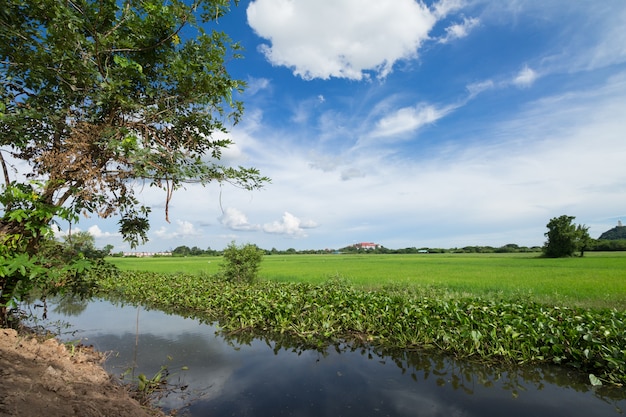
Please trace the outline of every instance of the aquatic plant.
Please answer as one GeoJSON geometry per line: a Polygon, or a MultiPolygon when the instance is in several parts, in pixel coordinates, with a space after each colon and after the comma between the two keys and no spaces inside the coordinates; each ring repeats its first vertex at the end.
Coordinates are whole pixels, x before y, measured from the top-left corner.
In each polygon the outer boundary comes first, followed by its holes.
{"type": "Polygon", "coordinates": [[[117,295],[128,301],[196,317],[208,322],[217,322],[225,332],[265,332],[290,336],[307,346],[315,347],[343,341],[357,345],[369,344],[389,348],[435,350],[460,358],[509,364],[550,363],[570,366],[597,377],[599,381],[614,384],[626,384],[626,312],[606,309],[586,309],[544,305],[528,299],[511,299],[497,296],[479,297],[447,292],[440,288],[386,288],[369,291],[355,288],[344,280],[335,278],[321,284],[263,282],[259,283],[237,283],[213,279],[208,275],[168,274],[125,271],[118,279],[104,278],[99,283],[104,294],[117,295]]]}

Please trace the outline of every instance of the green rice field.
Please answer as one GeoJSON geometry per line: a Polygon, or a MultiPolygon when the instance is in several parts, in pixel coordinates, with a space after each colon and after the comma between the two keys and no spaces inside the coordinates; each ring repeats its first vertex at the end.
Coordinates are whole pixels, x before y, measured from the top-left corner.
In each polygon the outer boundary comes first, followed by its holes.
{"type": "MultiPolygon", "coordinates": [[[[551,259],[538,257],[536,253],[528,254],[451,254],[371,255],[268,255],[263,258],[260,273],[261,280],[280,282],[302,282],[317,284],[339,277],[360,288],[371,289],[396,286],[441,289],[453,293],[503,298],[528,299],[547,304],[626,310],[626,252],[591,252],[580,258],[567,258],[551,259]]],[[[197,273],[210,275],[218,272],[221,261],[221,257],[160,257],[156,258],[110,258],[109,260],[123,270],[150,271],[164,273],[197,273]]]]}

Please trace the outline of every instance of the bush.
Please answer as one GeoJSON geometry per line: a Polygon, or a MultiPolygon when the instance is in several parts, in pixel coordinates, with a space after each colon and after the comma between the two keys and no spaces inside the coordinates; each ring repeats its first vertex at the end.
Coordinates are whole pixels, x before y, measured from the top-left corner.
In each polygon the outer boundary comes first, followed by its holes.
{"type": "Polygon", "coordinates": [[[224,251],[223,255],[224,261],[221,266],[221,273],[224,278],[229,281],[253,283],[257,280],[258,271],[263,255],[263,251],[259,249],[256,245],[250,244],[243,245],[238,247],[233,241],[224,251]]]}

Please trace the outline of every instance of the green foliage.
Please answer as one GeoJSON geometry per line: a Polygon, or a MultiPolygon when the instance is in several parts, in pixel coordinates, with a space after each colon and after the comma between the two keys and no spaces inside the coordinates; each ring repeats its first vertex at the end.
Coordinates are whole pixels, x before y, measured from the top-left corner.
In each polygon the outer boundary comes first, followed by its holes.
{"type": "Polygon", "coordinates": [[[544,256],[553,258],[573,256],[576,251],[580,252],[580,256],[583,256],[585,250],[587,249],[591,242],[588,232],[588,227],[580,225],[575,225],[572,221],[576,218],[573,216],[562,215],[551,219],[547,225],[548,231],[544,234],[548,239],[543,249],[544,256]]]}
{"type": "Polygon", "coordinates": [[[0,324],[6,324],[8,310],[14,307],[20,299],[34,288],[56,280],[61,276],[72,273],[72,271],[86,268],[85,264],[80,262],[65,264],[58,270],[51,270],[51,262],[40,249],[40,242],[51,239],[52,233],[50,225],[51,219],[55,216],[69,220],[74,219],[75,214],[65,208],[52,206],[41,198],[39,182],[33,182],[25,184],[12,183],[5,186],[0,194],[0,202],[5,209],[0,217],[0,324]]]}
{"type": "Polygon", "coordinates": [[[592,242],[590,250],[599,251],[626,251],[626,239],[612,240],[599,239],[592,242]]]}
{"type": "MultiPolygon", "coordinates": [[[[121,376],[123,381],[129,376],[131,376],[131,384],[136,388],[129,393],[142,405],[147,406],[151,404],[158,403],[162,398],[166,397],[176,391],[180,390],[180,392],[184,391],[189,386],[180,383],[170,384],[170,378],[174,377],[168,365],[161,365],[160,369],[150,378],[143,373],[141,373],[135,377],[134,374],[135,367],[127,369],[121,376]]],[[[182,366],[179,371],[184,371],[188,370],[187,366],[182,366]]],[[[172,360],[172,357],[168,355],[168,360],[172,360]]]]}
{"type": "MultiPolygon", "coordinates": [[[[85,212],[107,217],[119,213],[121,234],[133,245],[145,240],[148,227],[148,210],[135,197],[131,179],[140,179],[163,189],[166,194],[166,210],[173,192],[187,182],[227,181],[248,189],[258,188],[268,180],[252,168],[235,168],[218,164],[223,149],[233,143],[228,139],[216,139],[216,133],[226,133],[228,126],[240,120],[244,106],[233,97],[245,87],[243,82],[231,79],[226,69],[227,59],[239,57],[240,46],[222,32],[209,30],[211,24],[228,12],[231,2],[223,0],[182,0],[108,1],[82,0],[77,2],[5,0],[0,11],[0,129],[0,158],[4,169],[8,163],[3,155],[8,154],[30,167],[29,177],[42,180],[41,200],[54,207],[67,207],[74,213],[85,212]]],[[[3,169],[8,186],[8,170],[3,169]]]]}
{"type": "Polygon", "coordinates": [[[0,282],[2,286],[0,296],[0,324],[4,325],[8,324],[8,312],[33,291],[36,290],[42,300],[50,296],[70,293],[85,297],[91,296],[96,288],[96,278],[114,275],[117,269],[100,259],[96,261],[83,258],[75,258],[68,260],[61,255],[54,257],[49,257],[44,254],[31,256],[25,253],[8,256],[0,256],[0,282]]]}
{"type": "Polygon", "coordinates": [[[83,231],[72,233],[64,236],[63,241],[62,248],[67,252],[69,257],[83,257],[92,259],[103,258],[106,254],[106,250],[100,250],[95,247],[95,238],[89,232],[83,231]]]}
{"type": "Polygon", "coordinates": [[[72,291],[77,294],[88,295],[93,291],[93,278],[90,274],[96,271],[100,273],[112,270],[113,266],[105,264],[102,260],[93,263],[93,260],[104,257],[104,253],[95,249],[92,236],[84,232],[80,232],[66,238],[64,244],[54,240],[50,223],[53,217],[72,221],[77,216],[72,211],[62,207],[57,207],[42,201],[39,183],[34,182],[27,184],[14,183],[4,188],[0,198],[5,210],[0,220],[4,227],[4,234],[0,234],[1,243],[0,248],[0,323],[6,324],[8,311],[33,290],[37,289],[43,297],[72,291]]]}
{"type": "Polygon", "coordinates": [[[341,278],[333,278],[321,284],[263,282],[254,284],[210,279],[200,275],[179,274],[173,275],[145,272],[125,272],[122,280],[107,279],[100,282],[101,288],[109,295],[117,294],[127,301],[140,303],[218,323],[225,332],[258,332],[291,336],[301,345],[313,348],[344,341],[356,345],[374,345],[388,348],[436,350],[458,357],[470,358],[490,363],[551,363],[570,366],[593,375],[600,381],[616,384],[626,384],[626,326],[626,312],[615,310],[592,310],[541,305],[528,299],[466,296],[431,287],[408,288],[400,286],[372,291],[357,290],[341,278]]]}
{"type": "Polygon", "coordinates": [[[136,399],[142,404],[145,405],[149,404],[151,399],[160,391],[167,389],[167,379],[169,376],[169,372],[167,366],[161,366],[161,369],[151,378],[147,377],[142,373],[137,376],[137,390],[135,394],[136,399]]]}
{"type": "Polygon", "coordinates": [[[257,280],[259,267],[263,258],[263,252],[256,245],[248,244],[238,246],[232,241],[223,252],[223,262],[221,266],[221,274],[226,280],[236,282],[242,282],[251,283],[257,280]]]}
{"type": "MultiPolygon", "coordinates": [[[[43,0],[39,1],[5,0],[0,7],[0,164],[4,178],[0,191],[0,312],[4,312],[12,298],[50,278],[49,268],[56,260],[43,257],[38,251],[41,241],[50,236],[52,219],[76,222],[80,213],[108,217],[118,215],[121,235],[133,246],[147,240],[150,208],[141,204],[135,195],[135,179],[163,189],[166,196],[166,219],[172,193],[187,183],[229,182],[246,189],[257,189],[269,180],[253,168],[223,166],[219,164],[222,150],[233,143],[222,135],[242,118],[243,104],[234,98],[245,87],[243,82],[232,79],[226,69],[227,60],[239,57],[240,46],[222,32],[211,30],[211,25],[228,12],[231,2],[226,0],[136,0],[113,1],[86,0],[72,1],[43,0]],[[10,179],[11,166],[34,182],[15,182],[10,179]]],[[[84,260],[78,260],[73,268],[78,274],[86,269],[84,260]]]]}
{"type": "Polygon", "coordinates": [[[200,249],[196,246],[190,248],[184,245],[183,246],[179,246],[172,250],[172,256],[180,256],[184,257],[191,256],[215,256],[221,253],[216,250],[211,249],[210,247],[205,250],[200,249]]]}

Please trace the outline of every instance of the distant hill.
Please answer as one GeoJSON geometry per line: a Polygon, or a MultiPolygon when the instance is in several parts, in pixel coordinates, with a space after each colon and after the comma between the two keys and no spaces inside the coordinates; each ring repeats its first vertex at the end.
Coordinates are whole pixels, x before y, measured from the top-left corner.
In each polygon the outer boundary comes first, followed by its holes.
{"type": "Polygon", "coordinates": [[[605,232],[600,235],[599,239],[604,240],[619,240],[626,239],[626,226],[621,226],[621,225],[613,228],[605,232]]]}

